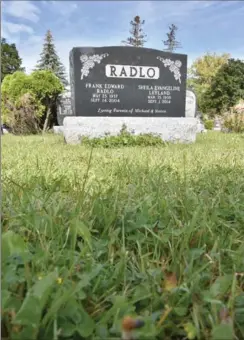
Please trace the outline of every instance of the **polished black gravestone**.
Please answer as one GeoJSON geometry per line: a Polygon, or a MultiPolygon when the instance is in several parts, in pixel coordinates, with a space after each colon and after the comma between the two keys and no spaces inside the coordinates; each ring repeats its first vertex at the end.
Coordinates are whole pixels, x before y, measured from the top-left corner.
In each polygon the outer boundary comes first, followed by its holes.
{"type": "Polygon", "coordinates": [[[65,117],[69,116],[73,116],[73,113],[71,103],[71,97],[69,96],[64,96],[66,97],[61,97],[59,100],[57,108],[58,108],[57,113],[57,118],[59,126],[61,126],[63,125],[63,121],[65,117]]]}
{"type": "Polygon", "coordinates": [[[169,53],[147,48],[123,47],[75,47],[70,53],[70,69],[71,99],[73,112],[75,116],[94,116],[129,117],[185,117],[186,84],[187,62],[187,56],[182,54],[169,53]]]}

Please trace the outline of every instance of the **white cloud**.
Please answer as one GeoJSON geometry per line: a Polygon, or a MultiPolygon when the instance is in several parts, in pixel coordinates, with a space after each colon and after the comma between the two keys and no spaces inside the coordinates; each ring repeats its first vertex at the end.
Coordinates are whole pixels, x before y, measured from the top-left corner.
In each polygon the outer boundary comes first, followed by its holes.
{"type": "Polygon", "coordinates": [[[78,7],[76,3],[75,3],[64,2],[59,5],[59,13],[64,16],[67,17],[69,17],[78,7]]]}
{"type": "MultiPolygon", "coordinates": [[[[54,1],[48,0],[50,1],[42,1],[42,3],[44,7],[44,12],[46,11],[48,6],[49,16],[50,14],[52,18],[49,27],[60,27],[60,29],[64,32],[73,30],[75,32],[77,26],[80,26],[82,21],[83,22],[87,20],[88,19],[81,16],[80,20],[76,20],[74,21],[72,17],[74,13],[82,13],[82,8],[83,4],[81,0],[78,4],[76,2],[72,1],[54,1]]],[[[88,16],[89,21],[90,20],[90,16],[88,16]]],[[[46,20],[45,25],[47,22],[46,20]]]]}
{"type": "Polygon", "coordinates": [[[178,17],[183,18],[192,14],[195,10],[200,10],[205,7],[208,6],[208,7],[212,5],[211,1],[139,1],[137,9],[142,12],[146,19],[149,15],[153,15],[155,21],[168,19],[172,20],[174,18],[178,17]]]}
{"type": "Polygon", "coordinates": [[[1,31],[1,35],[8,40],[15,41],[13,42],[18,43],[20,39],[20,34],[22,33],[33,34],[34,32],[33,28],[27,25],[23,24],[18,24],[2,20],[1,31]]]}
{"type": "Polygon", "coordinates": [[[4,3],[3,12],[14,17],[23,19],[28,20],[35,23],[38,22],[39,18],[40,11],[38,7],[29,1],[5,1],[4,3]]]}
{"type": "Polygon", "coordinates": [[[138,1],[140,2],[136,3],[136,11],[135,15],[139,15],[143,21],[144,19],[147,24],[154,23],[156,18],[157,18],[157,14],[155,11],[156,7],[154,5],[153,1],[138,1]]]}
{"type": "Polygon", "coordinates": [[[134,7],[130,9],[122,11],[123,20],[122,24],[124,25],[124,20],[128,21],[135,15],[140,15],[142,19],[145,19],[147,25],[153,27],[155,23],[161,23],[163,27],[174,23],[181,26],[186,26],[186,22],[192,24],[199,23],[199,18],[203,22],[210,20],[215,20],[216,16],[221,19],[222,15],[228,15],[228,12],[223,12],[219,10],[229,7],[233,14],[237,11],[234,7],[235,3],[240,3],[243,1],[213,1],[201,0],[199,1],[136,1],[134,7]],[[210,13],[210,7],[215,8],[210,13]]]}
{"type": "Polygon", "coordinates": [[[22,32],[25,32],[31,34],[34,32],[32,27],[29,26],[24,24],[18,24],[10,22],[4,21],[2,23],[2,28],[6,31],[11,34],[18,34],[22,32]]]}
{"type": "Polygon", "coordinates": [[[42,2],[44,6],[45,5],[49,6],[50,10],[51,10],[57,14],[67,17],[70,17],[78,8],[78,6],[76,2],[70,1],[56,1],[48,0],[50,1],[43,0],[42,2]]]}

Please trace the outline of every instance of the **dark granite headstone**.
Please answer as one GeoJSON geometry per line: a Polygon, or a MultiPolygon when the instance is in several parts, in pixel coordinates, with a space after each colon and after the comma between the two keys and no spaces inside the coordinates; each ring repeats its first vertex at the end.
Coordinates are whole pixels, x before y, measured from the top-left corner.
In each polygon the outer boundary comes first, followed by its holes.
{"type": "Polygon", "coordinates": [[[71,97],[69,96],[65,96],[60,98],[58,106],[57,117],[58,123],[60,126],[63,125],[63,121],[66,116],[73,116],[73,114],[71,104],[71,97]]]}
{"type": "Polygon", "coordinates": [[[145,48],[125,47],[75,47],[70,53],[70,72],[71,98],[73,110],[75,116],[105,116],[126,117],[130,116],[149,117],[185,117],[186,84],[187,62],[187,55],[170,53],[152,49],[145,48]]]}

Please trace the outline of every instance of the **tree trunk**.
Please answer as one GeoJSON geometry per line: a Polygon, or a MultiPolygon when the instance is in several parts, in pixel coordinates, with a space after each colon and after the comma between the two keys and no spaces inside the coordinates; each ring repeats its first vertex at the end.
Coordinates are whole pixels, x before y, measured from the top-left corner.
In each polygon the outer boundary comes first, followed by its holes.
{"type": "Polygon", "coordinates": [[[45,120],[43,127],[43,133],[46,132],[47,128],[48,128],[49,120],[51,112],[51,108],[49,105],[47,112],[45,120]]]}
{"type": "Polygon", "coordinates": [[[50,127],[51,128],[55,125],[59,125],[58,123],[57,114],[58,106],[57,99],[54,99],[56,100],[52,103],[51,112],[50,127]]]}

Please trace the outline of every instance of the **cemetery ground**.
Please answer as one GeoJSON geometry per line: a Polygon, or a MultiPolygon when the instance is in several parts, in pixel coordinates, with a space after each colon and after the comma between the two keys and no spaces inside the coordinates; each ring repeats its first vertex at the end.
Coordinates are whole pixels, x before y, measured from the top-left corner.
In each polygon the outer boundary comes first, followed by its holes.
{"type": "Polygon", "coordinates": [[[118,149],[91,148],[83,146],[64,145],[62,136],[53,135],[21,137],[7,135],[2,137],[2,189],[2,337],[6,339],[120,339],[122,318],[129,315],[145,320],[145,326],[136,332],[139,339],[244,339],[244,245],[244,139],[242,135],[208,132],[197,137],[197,143],[190,145],[169,145],[157,147],[126,147],[118,149]]]}

